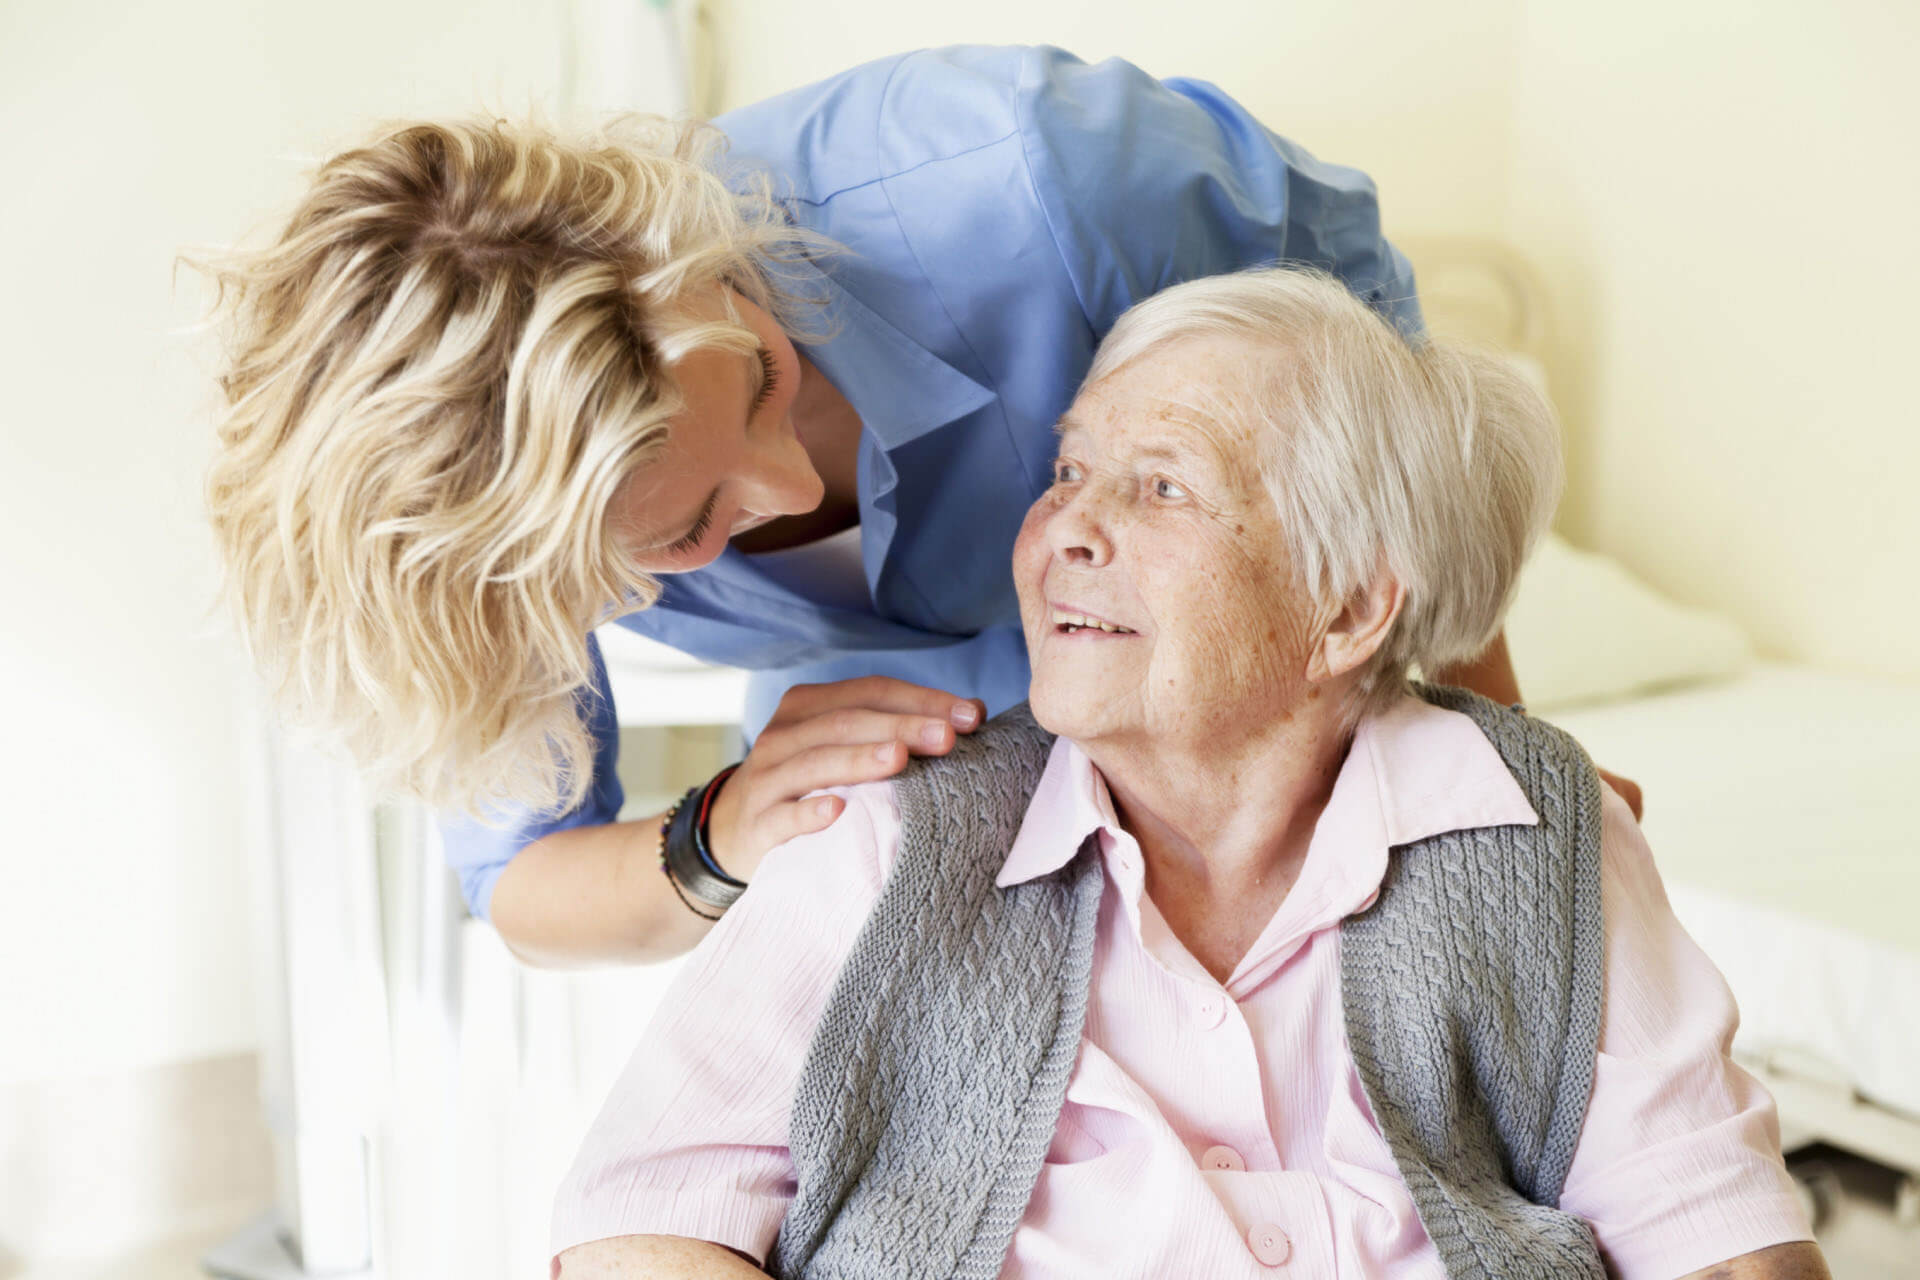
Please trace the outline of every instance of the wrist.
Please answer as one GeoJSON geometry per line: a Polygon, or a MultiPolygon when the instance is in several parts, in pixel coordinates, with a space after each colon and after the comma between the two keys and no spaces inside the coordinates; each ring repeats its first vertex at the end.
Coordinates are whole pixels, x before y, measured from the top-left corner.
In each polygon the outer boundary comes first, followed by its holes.
{"type": "Polygon", "coordinates": [[[723,769],[704,785],[699,798],[693,829],[694,845],[705,869],[726,883],[744,886],[744,881],[723,870],[713,850],[713,843],[710,836],[711,823],[717,800],[729,779],[739,768],[738,762],[723,769]]]}
{"type": "Polygon", "coordinates": [[[737,766],[731,766],[712,779],[693,788],[663,816],[659,829],[659,867],[686,909],[707,920],[717,920],[745,890],[745,882],[727,873],[713,856],[705,834],[715,796],[737,766]]]}

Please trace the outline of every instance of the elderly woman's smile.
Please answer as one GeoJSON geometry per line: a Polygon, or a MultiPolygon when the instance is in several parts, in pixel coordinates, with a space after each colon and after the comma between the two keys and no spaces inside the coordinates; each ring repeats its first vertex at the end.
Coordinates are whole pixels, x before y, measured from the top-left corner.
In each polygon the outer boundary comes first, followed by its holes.
{"type": "Polygon", "coordinates": [[[1050,602],[1052,619],[1059,634],[1073,636],[1085,633],[1098,637],[1117,637],[1138,635],[1134,630],[1095,616],[1082,610],[1050,602]]]}
{"type": "Polygon", "coordinates": [[[1140,732],[1186,739],[1218,733],[1228,715],[1240,721],[1282,715],[1302,694],[1311,605],[1297,588],[1271,497],[1261,480],[1261,451],[1245,421],[1223,410],[1236,391],[1273,375],[1248,344],[1232,338],[1188,340],[1166,358],[1137,362],[1086,388],[1062,420],[1054,485],[1033,505],[1016,544],[1014,567],[1034,673],[1030,699],[1041,723],[1083,741],[1140,732]]]}

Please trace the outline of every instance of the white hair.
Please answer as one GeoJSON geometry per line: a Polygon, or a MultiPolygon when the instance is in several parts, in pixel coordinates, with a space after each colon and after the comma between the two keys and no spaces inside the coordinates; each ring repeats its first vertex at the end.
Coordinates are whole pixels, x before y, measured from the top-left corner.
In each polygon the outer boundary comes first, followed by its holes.
{"type": "Polygon", "coordinates": [[[1556,507],[1564,479],[1558,427],[1550,405],[1526,378],[1500,357],[1424,340],[1413,345],[1331,276],[1298,268],[1267,268],[1192,281],[1161,292],[1124,313],[1097,351],[1087,382],[1097,382],[1150,352],[1197,337],[1228,337],[1250,345],[1258,357],[1252,386],[1216,389],[1217,410],[1251,424],[1263,445],[1262,465],[1302,587],[1311,594],[1323,624],[1373,581],[1382,564],[1406,590],[1401,615],[1358,679],[1349,713],[1353,721],[1399,696],[1414,665],[1426,672],[1477,657],[1497,634],[1522,563],[1556,507]]]}

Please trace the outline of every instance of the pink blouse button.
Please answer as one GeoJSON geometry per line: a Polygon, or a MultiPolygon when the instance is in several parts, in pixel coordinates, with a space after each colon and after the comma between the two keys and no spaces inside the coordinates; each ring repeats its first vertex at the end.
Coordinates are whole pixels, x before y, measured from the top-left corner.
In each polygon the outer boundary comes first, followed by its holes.
{"type": "Polygon", "coordinates": [[[1200,1166],[1203,1170],[1240,1172],[1245,1170],[1244,1160],[1235,1150],[1223,1145],[1216,1145],[1207,1149],[1201,1156],[1200,1166]]]}
{"type": "Polygon", "coordinates": [[[1271,1224],[1256,1225],[1249,1233],[1249,1244],[1254,1255],[1259,1262],[1270,1267],[1282,1267],[1289,1261],[1291,1254],[1291,1241],[1286,1232],[1279,1227],[1271,1224]]]}
{"type": "Polygon", "coordinates": [[[1196,1003],[1193,1010],[1195,1019],[1202,1028],[1211,1028],[1219,1026],[1224,1019],[1226,999],[1223,993],[1216,991],[1202,996],[1196,1003]]]}

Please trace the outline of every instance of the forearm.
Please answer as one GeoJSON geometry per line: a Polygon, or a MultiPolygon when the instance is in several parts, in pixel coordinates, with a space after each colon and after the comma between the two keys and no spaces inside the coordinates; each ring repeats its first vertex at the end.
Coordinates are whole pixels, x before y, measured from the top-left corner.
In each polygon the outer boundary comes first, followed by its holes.
{"type": "Polygon", "coordinates": [[[582,827],[552,833],[526,847],[510,862],[494,887],[491,920],[505,943],[522,962],[539,967],[574,967],[598,964],[655,962],[677,956],[692,948],[712,926],[681,902],[657,863],[661,814],[634,821],[582,827]]]}
{"type": "Polygon", "coordinates": [[[1502,629],[1483,653],[1472,661],[1429,674],[1434,683],[1465,687],[1503,705],[1510,705],[1523,701],[1502,629]]]}
{"type": "MultiPolygon", "coordinates": [[[[718,792],[711,812],[709,843],[714,855],[734,875],[748,881],[766,852],[796,837],[824,829],[836,819],[845,801],[812,793],[892,777],[913,754],[940,755],[984,720],[984,705],[943,692],[879,676],[791,688],[743,763],[718,792]]],[[[545,967],[656,961],[684,954],[704,936],[711,924],[685,905],[658,866],[660,814],[636,821],[559,831],[540,839],[513,858],[495,884],[490,915],[500,936],[524,963],[545,967]]]]}
{"type": "Polygon", "coordinates": [[[1775,1246],[1739,1256],[1689,1274],[1680,1280],[1832,1280],[1831,1274],[1817,1245],[1811,1242],[1796,1242],[1775,1246]]]}
{"type": "Polygon", "coordinates": [[[766,1273],[732,1251],[713,1243],[672,1236],[627,1236],[598,1241],[568,1249],[560,1255],[559,1280],[755,1280],[765,1280],[766,1273]]]}

